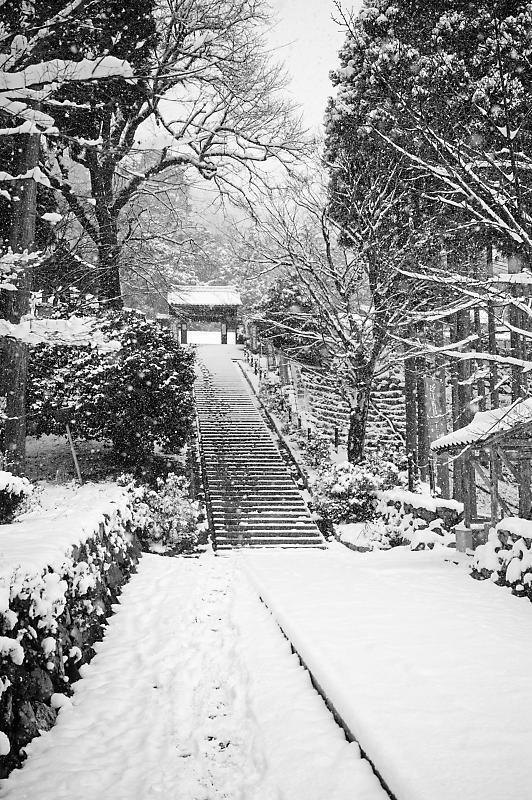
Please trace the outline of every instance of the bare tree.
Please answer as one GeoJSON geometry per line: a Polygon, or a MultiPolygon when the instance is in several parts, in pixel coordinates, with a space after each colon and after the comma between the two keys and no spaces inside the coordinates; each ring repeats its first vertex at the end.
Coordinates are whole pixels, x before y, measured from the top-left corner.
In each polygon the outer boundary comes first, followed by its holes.
{"type": "Polygon", "coordinates": [[[319,349],[322,365],[326,367],[349,407],[348,458],[353,462],[363,459],[368,411],[375,377],[389,366],[393,333],[420,301],[409,289],[409,282],[398,270],[408,261],[409,253],[405,248],[391,249],[389,240],[384,234],[386,219],[402,199],[402,190],[391,174],[385,183],[375,183],[371,192],[360,203],[355,216],[357,222],[342,230],[329,214],[326,192],[322,183],[295,187],[291,194],[274,195],[257,222],[260,234],[254,258],[258,268],[284,273],[288,279],[298,283],[308,300],[308,308],[292,309],[285,322],[265,311],[263,317],[272,334],[285,332],[294,342],[292,355],[302,357],[311,350],[319,349]],[[340,233],[345,246],[338,244],[340,233]]]}
{"type": "Polygon", "coordinates": [[[73,110],[89,132],[60,138],[48,153],[48,177],[53,187],[60,192],[97,249],[101,298],[120,305],[119,259],[121,250],[120,221],[134,214],[131,203],[144,185],[171,185],[175,169],[190,182],[197,177],[212,183],[224,195],[243,194],[249,185],[260,179],[262,164],[272,161],[285,162],[298,155],[302,147],[302,134],[288,104],[281,97],[282,71],[270,61],[261,34],[267,17],[261,0],[165,0],[156,11],[157,36],[141,75],[136,76],[136,91],[128,94],[119,87],[112,97],[86,112],[73,110]],[[73,188],[73,171],[81,167],[88,183],[89,191],[81,194],[73,188]],[[150,157],[136,158],[140,146],[146,155],[146,143],[154,142],[150,157]]]}

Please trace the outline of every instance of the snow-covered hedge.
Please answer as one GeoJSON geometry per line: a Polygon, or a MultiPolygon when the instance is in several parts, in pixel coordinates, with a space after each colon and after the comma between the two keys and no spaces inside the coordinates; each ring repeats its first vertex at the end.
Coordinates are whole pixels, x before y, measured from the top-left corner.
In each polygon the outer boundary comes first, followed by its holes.
{"type": "Polygon", "coordinates": [[[472,576],[478,579],[490,579],[498,584],[511,587],[514,594],[521,596],[527,596],[532,602],[532,521],[519,518],[505,518],[496,525],[490,532],[486,544],[478,546],[474,552],[472,568],[472,576]]]}
{"type": "Polygon", "coordinates": [[[23,522],[2,526],[2,550],[4,556],[0,573],[0,777],[4,777],[24,759],[24,747],[32,738],[53,725],[59,708],[67,703],[71,683],[79,678],[81,665],[89,661],[93,654],[93,644],[102,637],[105,621],[124,583],[134,569],[141,550],[131,530],[132,511],[126,493],[116,488],[104,497],[91,487],[81,487],[79,512],[34,517],[23,522]]]}
{"type": "Polygon", "coordinates": [[[25,478],[16,476],[9,472],[0,470],[0,523],[4,523],[10,521],[15,511],[20,505],[32,492],[32,487],[29,481],[25,478]]]}

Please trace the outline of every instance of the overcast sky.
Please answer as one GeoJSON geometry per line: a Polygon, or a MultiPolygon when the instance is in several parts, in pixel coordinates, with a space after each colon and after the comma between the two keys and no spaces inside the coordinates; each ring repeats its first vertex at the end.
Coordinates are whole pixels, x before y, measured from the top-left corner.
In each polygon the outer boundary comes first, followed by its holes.
{"type": "MultiPolygon", "coordinates": [[[[279,49],[278,55],[285,63],[291,79],[289,89],[294,100],[301,105],[305,126],[316,130],[322,124],[326,102],[333,90],[329,78],[329,71],[338,65],[337,55],[343,41],[343,34],[340,28],[331,20],[335,10],[332,0],[269,0],[277,18],[277,23],[270,33],[270,38],[273,46],[279,49]]],[[[345,3],[346,7],[358,7],[360,2],[345,3]]]]}

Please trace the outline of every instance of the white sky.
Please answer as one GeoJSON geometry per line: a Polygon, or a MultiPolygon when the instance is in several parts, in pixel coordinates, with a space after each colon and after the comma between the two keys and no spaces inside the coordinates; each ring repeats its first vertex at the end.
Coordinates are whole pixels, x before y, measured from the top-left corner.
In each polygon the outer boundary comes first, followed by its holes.
{"type": "MultiPolygon", "coordinates": [[[[335,10],[332,0],[270,0],[271,6],[278,21],[270,34],[272,46],[279,49],[277,57],[284,62],[291,79],[288,89],[294,101],[300,105],[305,126],[314,130],[318,129],[322,124],[327,99],[334,91],[329,79],[329,71],[338,65],[338,51],[342,45],[344,36],[340,28],[331,20],[335,10]]],[[[345,2],[347,8],[361,6],[359,0],[353,3],[345,2]]]]}

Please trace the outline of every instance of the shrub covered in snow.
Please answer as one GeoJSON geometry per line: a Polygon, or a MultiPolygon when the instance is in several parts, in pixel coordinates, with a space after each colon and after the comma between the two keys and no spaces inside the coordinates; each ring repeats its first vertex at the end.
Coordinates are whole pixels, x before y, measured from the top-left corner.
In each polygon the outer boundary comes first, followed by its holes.
{"type": "Polygon", "coordinates": [[[57,411],[66,409],[71,419],[74,436],[84,439],[110,439],[121,462],[133,465],[146,464],[153,456],[156,445],[175,453],[180,450],[189,432],[193,416],[191,389],[194,378],[192,367],[193,356],[179,346],[167,330],[138,313],[122,311],[110,313],[102,327],[104,333],[120,342],[120,352],[103,353],[87,347],[73,348],[43,345],[36,347],[30,360],[28,403],[36,434],[64,433],[64,420],[57,411]]]}
{"type": "Polygon", "coordinates": [[[361,464],[355,465],[348,462],[343,462],[321,471],[312,484],[312,508],[323,519],[329,523],[366,521],[374,516],[376,493],[380,485],[379,478],[366,466],[361,464]]]}
{"type": "Polygon", "coordinates": [[[137,484],[131,480],[131,476],[125,476],[124,480],[132,498],[134,510],[134,524],[137,529],[137,535],[144,549],[150,552],[174,555],[185,552],[192,552],[198,545],[199,503],[189,498],[189,484],[186,478],[170,472],[166,479],[158,478],[155,488],[137,484]]]}
{"type": "Polygon", "coordinates": [[[33,489],[29,481],[25,478],[15,476],[9,472],[0,470],[0,523],[6,523],[11,520],[15,511],[20,505],[31,493],[33,489]]]}
{"type": "Polygon", "coordinates": [[[391,486],[401,485],[402,475],[394,463],[373,459],[369,459],[358,464],[343,462],[322,470],[311,486],[313,508],[319,516],[329,523],[359,522],[374,519],[377,505],[378,492],[391,486]]]}
{"type": "Polygon", "coordinates": [[[315,431],[309,437],[300,432],[296,439],[296,441],[299,447],[304,461],[307,466],[317,469],[325,467],[331,464],[331,454],[330,439],[320,431],[315,431]]]}
{"type": "Polygon", "coordinates": [[[477,547],[474,552],[472,567],[472,576],[478,579],[490,579],[498,584],[511,587],[514,594],[528,597],[532,602],[532,521],[516,518],[507,518],[499,522],[495,528],[491,529],[486,543],[477,547]]]}
{"type": "Polygon", "coordinates": [[[265,379],[261,381],[259,389],[259,398],[265,407],[267,409],[273,414],[280,417],[284,415],[286,406],[282,388],[279,382],[269,379],[265,379]]]}

